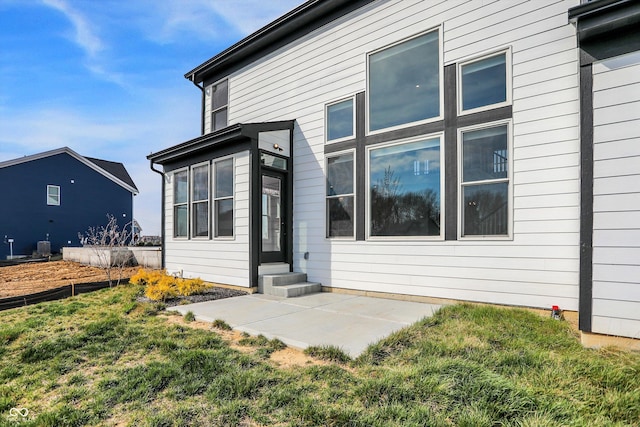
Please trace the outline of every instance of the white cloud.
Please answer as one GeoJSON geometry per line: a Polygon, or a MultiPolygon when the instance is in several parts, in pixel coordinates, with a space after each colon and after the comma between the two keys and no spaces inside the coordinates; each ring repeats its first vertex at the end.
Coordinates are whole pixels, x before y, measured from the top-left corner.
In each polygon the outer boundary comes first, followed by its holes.
{"type": "Polygon", "coordinates": [[[96,57],[98,53],[104,49],[104,45],[102,41],[91,29],[96,24],[88,22],[87,18],[74,9],[69,6],[65,0],[42,0],[44,4],[64,14],[66,18],[70,21],[74,28],[73,41],[84,50],[89,57],[96,57]]]}
{"type": "Polygon", "coordinates": [[[186,35],[199,41],[212,40],[216,38],[234,39],[233,32],[239,39],[255,31],[286,12],[301,4],[301,0],[272,0],[268,1],[260,0],[191,0],[187,2],[180,0],[165,0],[161,2],[145,0],[129,6],[137,9],[130,15],[142,29],[148,39],[161,43],[167,43],[174,42],[176,38],[182,37],[186,35]]]}
{"type": "Polygon", "coordinates": [[[220,1],[208,2],[213,9],[230,24],[236,27],[242,34],[247,35],[256,31],[265,25],[291,10],[302,3],[300,0],[273,0],[269,1],[259,0],[249,0],[227,1],[220,1]]]}
{"type": "Polygon", "coordinates": [[[116,84],[123,87],[127,86],[126,79],[122,74],[110,70],[106,63],[105,52],[108,46],[98,35],[94,29],[98,29],[97,19],[92,20],[85,14],[81,13],[70,5],[66,0],[42,0],[43,4],[63,14],[73,27],[72,33],[70,37],[71,41],[81,48],[85,55],[83,66],[99,79],[116,84]]]}

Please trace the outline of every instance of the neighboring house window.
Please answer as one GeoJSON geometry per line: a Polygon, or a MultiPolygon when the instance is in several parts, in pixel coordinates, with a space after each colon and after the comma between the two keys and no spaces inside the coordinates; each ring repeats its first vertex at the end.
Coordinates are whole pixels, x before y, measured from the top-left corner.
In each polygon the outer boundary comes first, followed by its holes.
{"type": "Polygon", "coordinates": [[[331,104],[327,105],[326,112],[326,140],[332,142],[351,138],[355,136],[354,98],[349,98],[351,99],[344,100],[331,104]]]}
{"type": "Polygon", "coordinates": [[[211,131],[218,130],[227,127],[228,115],[228,80],[224,80],[211,87],[211,97],[212,101],[211,108],[211,131]]]}
{"type": "Polygon", "coordinates": [[[354,152],[348,152],[327,157],[326,205],[327,225],[327,237],[354,237],[354,152]]]}
{"type": "Polygon", "coordinates": [[[440,72],[441,68],[439,30],[435,30],[368,55],[368,109],[369,131],[374,131],[422,121],[440,116],[440,72]]]}
{"type": "Polygon", "coordinates": [[[441,235],[441,197],[442,189],[440,136],[436,136],[369,149],[369,237],[394,236],[413,236],[420,237],[441,235]]]}
{"type": "Polygon", "coordinates": [[[47,185],[47,205],[55,206],[59,206],[60,204],[60,188],[59,186],[51,185],[47,185]]]}
{"type": "Polygon", "coordinates": [[[173,177],[174,181],[174,237],[188,237],[188,170],[182,170],[184,171],[175,172],[173,177]]]}
{"type": "Polygon", "coordinates": [[[214,216],[215,220],[215,237],[233,237],[234,213],[234,165],[233,158],[229,158],[214,163],[214,206],[215,212],[214,216]]]}
{"type": "Polygon", "coordinates": [[[495,108],[501,104],[507,104],[510,100],[510,87],[508,56],[506,51],[500,53],[466,62],[460,64],[459,71],[460,112],[467,112],[471,110],[482,109],[487,109],[485,107],[495,108]]]}
{"type": "Polygon", "coordinates": [[[191,204],[192,210],[192,237],[208,237],[209,233],[209,166],[206,164],[192,167],[192,200],[191,204]]]}
{"type": "Polygon", "coordinates": [[[462,225],[461,236],[508,236],[509,229],[509,123],[471,130],[462,130],[461,135],[461,185],[462,225]]]}

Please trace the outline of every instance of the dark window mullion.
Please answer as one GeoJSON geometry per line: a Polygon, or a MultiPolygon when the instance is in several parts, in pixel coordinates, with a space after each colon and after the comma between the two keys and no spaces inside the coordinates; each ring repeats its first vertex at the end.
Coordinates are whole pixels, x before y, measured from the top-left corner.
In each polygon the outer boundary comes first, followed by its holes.
{"type": "Polygon", "coordinates": [[[443,215],[445,230],[445,240],[457,240],[458,210],[458,164],[457,141],[457,127],[458,123],[457,110],[457,87],[456,64],[452,64],[444,67],[444,121],[445,125],[444,134],[444,152],[445,170],[444,177],[445,181],[444,202],[445,210],[443,215]]]}

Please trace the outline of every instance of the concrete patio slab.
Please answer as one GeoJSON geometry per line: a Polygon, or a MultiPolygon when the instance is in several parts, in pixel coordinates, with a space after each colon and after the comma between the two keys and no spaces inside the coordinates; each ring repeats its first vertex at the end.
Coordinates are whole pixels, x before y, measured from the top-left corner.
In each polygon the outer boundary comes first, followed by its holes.
{"type": "Polygon", "coordinates": [[[285,298],[256,294],[174,307],[168,309],[184,314],[191,310],[198,320],[213,322],[216,318],[223,320],[233,328],[254,335],[261,334],[270,339],[277,338],[290,346],[302,349],[318,345],[332,345],[340,348],[352,357],[357,357],[370,345],[398,330],[434,313],[441,306],[437,305],[332,293],[317,293],[294,298],[285,298]]]}

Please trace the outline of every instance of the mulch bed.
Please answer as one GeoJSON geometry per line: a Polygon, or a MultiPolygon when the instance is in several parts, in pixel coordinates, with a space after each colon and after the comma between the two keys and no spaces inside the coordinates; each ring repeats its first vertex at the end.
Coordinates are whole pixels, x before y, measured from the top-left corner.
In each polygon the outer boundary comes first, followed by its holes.
{"type": "MultiPolygon", "coordinates": [[[[166,300],[162,303],[167,307],[171,307],[175,306],[195,303],[215,300],[247,295],[247,292],[231,289],[219,287],[213,287],[204,291],[203,293],[189,296],[185,296],[166,300]]],[[[137,298],[137,302],[143,302],[152,303],[157,302],[143,296],[142,296],[137,298]]]]}

